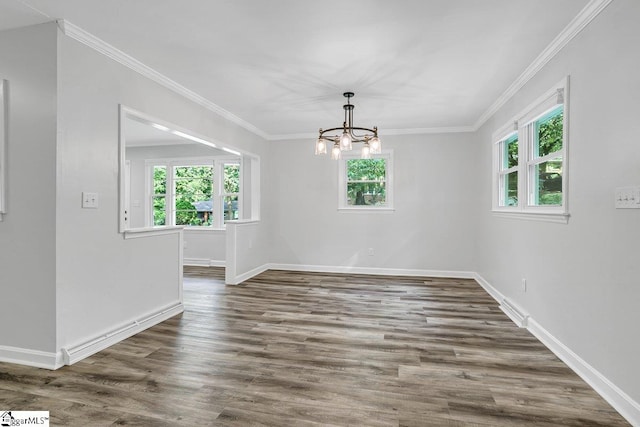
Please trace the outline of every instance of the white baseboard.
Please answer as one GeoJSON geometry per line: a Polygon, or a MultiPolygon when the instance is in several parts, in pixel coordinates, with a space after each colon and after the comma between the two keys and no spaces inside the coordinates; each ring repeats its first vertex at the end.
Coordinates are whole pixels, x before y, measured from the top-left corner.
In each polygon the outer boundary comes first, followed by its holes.
{"type": "Polygon", "coordinates": [[[243,282],[269,269],[269,264],[264,264],[261,266],[259,266],[247,272],[238,275],[234,277],[230,278],[225,277],[225,283],[231,285],[235,285],[243,282]]]}
{"type": "Polygon", "coordinates": [[[184,311],[184,307],[181,302],[171,306],[121,327],[113,331],[90,340],[70,348],[63,348],[62,353],[64,357],[64,364],[71,365],[102,350],[174,316],[184,311]]]}
{"type": "Polygon", "coordinates": [[[62,351],[57,353],[7,346],[0,346],[0,362],[12,363],[53,370],[57,369],[64,366],[62,351]]]}
{"type": "Polygon", "coordinates": [[[495,288],[481,276],[475,272],[473,277],[488,294],[492,297],[500,304],[505,298],[505,296],[495,288]]]}
{"type": "Polygon", "coordinates": [[[588,384],[616,410],[634,426],[640,426],[640,404],[633,399],[575,353],[556,338],[531,317],[521,313],[514,318],[504,308],[506,299],[503,294],[496,289],[478,274],[474,273],[475,280],[501,305],[501,309],[519,326],[519,317],[524,317],[524,325],[532,334],[588,384]]]}
{"type": "Polygon", "coordinates": [[[183,265],[188,266],[211,267],[225,267],[225,260],[214,260],[202,258],[184,258],[183,265]]]}
{"type": "Polygon", "coordinates": [[[475,278],[475,273],[471,272],[459,271],[428,270],[412,269],[381,268],[373,267],[334,266],[322,265],[280,264],[276,263],[268,264],[268,269],[275,270],[303,271],[310,272],[333,273],[362,274],[401,276],[424,277],[459,278],[475,278]]]}
{"type": "Polygon", "coordinates": [[[621,414],[625,418],[634,426],[640,426],[640,404],[634,400],[593,367],[585,361],[546,330],[538,323],[530,317],[527,329],[558,357],[565,363],[621,414]]]}

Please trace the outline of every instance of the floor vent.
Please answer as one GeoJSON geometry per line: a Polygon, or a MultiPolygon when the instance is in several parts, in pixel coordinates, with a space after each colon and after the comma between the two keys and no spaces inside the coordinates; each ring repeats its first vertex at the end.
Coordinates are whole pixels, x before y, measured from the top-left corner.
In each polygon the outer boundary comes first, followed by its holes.
{"type": "Polygon", "coordinates": [[[162,310],[139,320],[136,320],[113,331],[86,342],[80,345],[70,348],[63,348],[62,351],[65,365],[70,365],[131,336],[184,311],[183,303],[179,303],[171,307],[162,310]]]}
{"type": "Polygon", "coordinates": [[[522,328],[526,328],[527,327],[529,315],[522,312],[522,310],[513,304],[505,298],[502,301],[500,308],[516,325],[522,328]]]}

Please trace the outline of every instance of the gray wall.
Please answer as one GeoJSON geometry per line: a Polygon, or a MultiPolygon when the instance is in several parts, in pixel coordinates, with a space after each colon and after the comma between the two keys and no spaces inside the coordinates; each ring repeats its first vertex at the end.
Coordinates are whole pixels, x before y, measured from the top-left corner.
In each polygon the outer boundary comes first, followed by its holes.
{"type": "Polygon", "coordinates": [[[56,89],[57,71],[56,48],[56,24],[46,24],[28,28],[0,32],[0,77],[9,80],[7,213],[0,225],[0,295],[4,309],[0,310],[0,346],[23,348],[48,352],[56,351],[56,319],[55,312],[56,290],[55,274],[56,170],[56,89]]]}
{"type": "Polygon", "coordinates": [[[636,328],[640,323],[640,278],[640,210],[614,210],[614,191],[617,186],[640,185],[640,145],[637,140],[640,132],[640,82],[637,71],[640,66],[640,34],[637,23],[640,12],[640,3],[632,0],[616,0],[606,9],[500,110],[477,134],[475,143],[480,147],[478,184],[480,205],[474,214],[479,218],[476,270],[491,284],[530,314],[537,322],[565,345],[633,398],[640,403],[640,371],[638,364],[640,345],[636,328]],[[570,137],[569,208],[571,217],[567,225],[498,218],[491,214],[491,134],[565,75],[570,75],[570,137]],[[527,278],[527,292],[522,292],[521,278],[527,278]]]}
{"type": "Polygon", "coordinates": [[[313,157],[313,141],[279,141],[266,143],[258,137],[65,36],[56,37],[55,23],[0,33],[0,76],[10,81],[8,213],[0,224],[0,266],[3,301],[27,301],[33,314],[17,324],[12,310],[0,310],[0,336],[3,345],[50,352],[81,341],[175,299],[175,242],[169,238],[124,241],[118,231],[118,107],[120,103],[262,156],[262,223],[271,247],[260,246],[256,259],[285,264],[466,271],[474,271],[530,314],[539,324],[636,401],[640,401],[640,371],[636,365],[640,346],[634,327],[639,324],[640,239],[639,210],[614,210],[612,197],[617,186],[640,185],[639,98],[640,34],[637,25],[640,3],[630,0],[616,0],[475,134],[411,135],[384,138],[385,148],[395,149],[395,212],[376,215],[337,212],[337,164],[328,158],[313,157]],[[565,225],[498,218],[491,213],[491,134],[565,75],[571,76],[569,205],[572,219],[565,225]],[[81,191],[94,191],[100,194],[100,209],[80,210],[81,191]],[[521,291],[521,278],[527,278],[528,292],[521,291]],[[376,250],[373,258],[367,255],[368,247],[376,250]]]}
{"type": "Polygon", "coordinates": [[[58,111],[59,119],[57,207],[57,264],[59,348],[77,344],[131,320],[167,306],[178,298],[179,284],[179,243],[169,235],[124,241],[118,231],[118,164],[118,105],[122,104],[215,141],[223,141],[233,147],[260,154],[263,150],[262,139],[211,112],[65,35],[59,35],[59,92],[58,111]],[[79,202],[82,191],[99,192],[100,209],[81,209],[79,202]]]}
{"type": "Polygon", "coordinates": [[[270,142],[269,187],[266,191],[268,209],[275,212],[271,234],[272,238],[271,262],[275,263],[348,267],[466,271],[474,265],[474,230],[473,201],[476,185],[476,160],[469,152],[475,145],[473,134],[455,134],[390,136],[383,137],[383,148],[394,150],[395,211],[375,213],[346,213],[337,211],[337,162],[326,156],[314,156],[314,140],[270,142]],[[374,248],[374,256],[368,256],[368,248],[374,248]]]}

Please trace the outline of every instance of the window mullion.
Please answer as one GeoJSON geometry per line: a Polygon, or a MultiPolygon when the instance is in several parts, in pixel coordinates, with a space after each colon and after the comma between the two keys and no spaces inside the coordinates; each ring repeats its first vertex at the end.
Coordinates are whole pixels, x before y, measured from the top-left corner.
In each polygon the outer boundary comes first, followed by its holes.
{"type": "Polygon", "coordinates": [[[174,181],[175,166],[172,162],[167,165],[166,177],[165,194],[165,223],[170,222],[171,225],[175,226],[176,220],[175,213],[175,194],[174,181]]]}
{"type": "Polygon", "coordinates": [[[534,166],[538,164],[544,163],[551,160],[558,158],[558,157],[563,158],[563,154],[564,150],[562,149],[546,155],[542,157],[538,157],[534,159],[529,162],[529,166],[534,166]]]}
{"type": "Polygon", "coordinates": [[[223,162],[219,161],[213,161],[213,171],[212,202],[214,217],[214,228],[222,228],[224,224],[223,217],[223,185],[224,177],[223,162]]]}
{"type": "Polygon", "coordinates": [[[528,148],[530,143],[530,126],[527,125],[518,129],[518,138],[519,142],[518,151],[518,163],[517,167],[518,179],[518,202],[517,206],[519,210],[523,210],[525,203],[526,187],[527,183],[526,174],[526,170],[529,152],[528,148]]]}

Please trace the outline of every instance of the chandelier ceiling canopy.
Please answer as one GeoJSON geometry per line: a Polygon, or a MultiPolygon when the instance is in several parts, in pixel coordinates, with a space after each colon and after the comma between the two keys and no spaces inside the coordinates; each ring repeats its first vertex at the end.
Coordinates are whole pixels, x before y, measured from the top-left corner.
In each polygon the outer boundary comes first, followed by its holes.
{"type": "Polygon", "coordinates": [[[341,151],[349,151],[353,149],[353,143],[362,143],[361,158],[366,159],[371,158],[371,154],[377,154],[381,152],[381,142],[378,136],[378,127],[368,128],[353,126],[353,115],[354,105],[349,101],[355,94],[352,92],[344,92],[343,96],[347,98],[347,103],[343,106],[345,117],[342,127],[336,127],[323,130],[321,127],[319,130],[319,136],[316,142],[315,149],[315,155],[327,154],[327,144],[332,143],[331,156],[332,159],[341,159],[341,151]]]}

